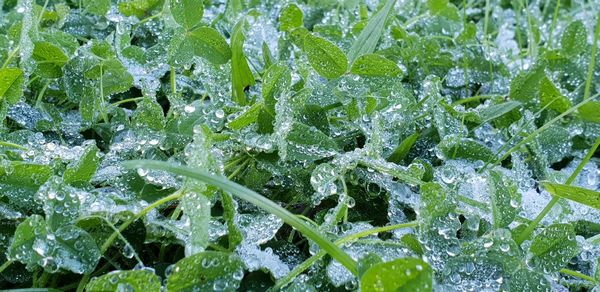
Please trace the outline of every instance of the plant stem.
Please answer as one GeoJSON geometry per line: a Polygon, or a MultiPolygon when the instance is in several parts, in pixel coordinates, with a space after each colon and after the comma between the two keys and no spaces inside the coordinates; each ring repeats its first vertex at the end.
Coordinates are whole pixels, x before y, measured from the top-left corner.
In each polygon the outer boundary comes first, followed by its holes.
{"type": "Polygon", "coordinates": [[[5,263],[0,266],[0,273],[1,273],[11,265],[14,261],[10,260],[7,260],[5,263]]]}
{"type": "Polygon", "coordinates": [[[23,146],[13,143],[4,141],[0,141],[0,146],[16,148],[17,149],[26,151],[29,150],[29,149],[23,146]]]}
{"type": "Polygon", "coordinates": [[[575,277],[592,282],[593,283],[597,283],[596,279],[594,279],[594,278],[582,273],[568,269],[562,269],[561,268],[560,273],[571,276],[575,277]]]}
{"type": "Polygon", "coordinates": [[[549,32],[548,45],[550,47],[552,47],[553,34],[556,24],[560,7],[560,0],[556,0],[556,4],[555,8],[551,25],[549,32]]]}
{"type": "Polygon", "coordinates": [[[15,56],[19,50],[20,48],[20,46],[16,46],[11,52],[9,56],[8,56],[6,60],[3,64],[1,68],[3,69],[7,67],[15,56]]]}
{"type": "MultiPolygon", "coordinates": [[[[100,247],[101,254],[104,254],[113,243],[116,238],[131,224],[140,218],[144,216],[154,209],[163,204],[167,202],[181,198],[184,194],[180,191],[177,191],[172,194],[166,197],[160,199],[156,201],[149,205],[141,211],[131,219],[125,222],[119,226],[119,229],[112,233],[110,237],[105,240],[104,244],[100,247]]],[[[85,273],[81,279],[77,288],[77,292],[82,292],[84,289],[91,276],[91,273],[85,273]]]]}
{"type": "Polygon", "coordinates": [[[575,105],[546,123],[541,127],[537,129],[530,134],[525,138],[511,148],[501,157],[494,162],[494,166],[500,162],[508,157],[512,153],[519,148],[525,144],[531,141],[539,134],[547,129],[559,120],[572,113],[576,110],[590,101],[600,94],[596,94],[593,96],[585,99],[581,102],[579,104],[575,105]]]}
{"type": "MultiPolygon", "coordinates": [[[[515,240],[519,245],[528,238],[536,227],[551,210],[554,206],[560,199],[560,197],[553,196],[552,198],[534,220],[529,224],[525,230],[523,230],[515,240]]],[[[585,157],[583,159],[576,169],[565,182],[566,185],[569,185],[573,182],[583,169],[584,167],[594,154],[597,149],[600,145],[600,139],[597,140],[585,157]]]]}
{"type": "MultiPolygon", "coordinates": [[[[374,228],[366,230],[353,234],[348,235],[334,242],[337,245],[341,245],[358,239],[364,237],[374,234],[405,228],[416,227],[418,222],[412,221],[410,222],[374,228]]],[[[302,263],[297,266],[285,276],[277,281],[273,287],[273,291],[279,290],[293,280],[297,276],[309,268],[317,261],[323,257],[326,253],[323,249],[317,253],[306,260],[302,263]]]]}
{"type": "Polygon", "coordinates": [[[187,167],[172,165],[166,162],[145,160],[127,161],[123,165],[129,168],[147,168],[167,171],[176,174],[199,180],[219,188],[253,204],[280,218],[285,222],[295,228],[305,236],[312,240],[350,271],[353,275],[358,275],[357,263],[346,253],[330,241],[323,235],[290,212],[276,203],[245,187],[222,177],[211,174],[202,170],[198,170],[187,167]]]}
{"type": "Polygon", "coordinates": [[[597,19],[592,46],[590,62],[588,66],[587,78],[585,86],[583,99],[586,100],[590,96],[591,92],[591,85],[593,78],[593,73],[594,73],[597,48],[598,39],[600,35],[600,15],[597,15],[597,19]]]}

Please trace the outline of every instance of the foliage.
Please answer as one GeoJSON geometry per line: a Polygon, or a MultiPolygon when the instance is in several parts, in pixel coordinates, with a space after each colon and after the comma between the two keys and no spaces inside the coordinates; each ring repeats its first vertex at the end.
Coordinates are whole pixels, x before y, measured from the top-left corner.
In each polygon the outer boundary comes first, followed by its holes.
{"type": "Polygon", "coordinates": [[[0,288],[39,291],[206,291],[215,290],[358,291],[594,291],[600,289],[600,154],[600,67],[597,63],[600,22],[598,1],[499,1],[483,0],[371,1],[53,0],[0,0],[0,268],[0,288]]]}

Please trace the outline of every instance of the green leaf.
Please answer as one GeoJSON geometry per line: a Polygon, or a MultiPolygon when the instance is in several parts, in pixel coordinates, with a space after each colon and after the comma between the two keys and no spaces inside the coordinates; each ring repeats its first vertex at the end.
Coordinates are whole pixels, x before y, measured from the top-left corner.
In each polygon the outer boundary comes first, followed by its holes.
{"type": "Polygon", "coordinates": [[[446,159],[453,159],[460,158],[474,161],[481,160],[485,162],[495,160],[495,155],[491,150],[477,141],[469,138],[464,138],[448,135],[437,146],[446,159]]]}
{"type": "Polygon", "coordinates": [[[84,10],[88,12],[89,13],[99,16],[104,16],[110,9],[111,1],[109,0],[84,0],[83,2],[82,0],[84,10]]]}
{"type": "Polygon", "coordinates": [[[246,96],[244,92],[245,88],[255,84],[255,80],[243,51],[243,45],[245,40],[244,29],[247,24],[246,20],[242,19],[234,26],[231,38],[231,43],[232,61],[231,66],[233,98],[234,101],[241,105],[246,105],[246,96]]]}
{"type": "Polygon", "coordinates": [[[218,290],[235,291],[238,287],[244,275],[242,261],[234,254],[230,254],[221,252],[207,251],[190,256],[179,261],[175,264],[170,275],[168,277],[166,286],[168,291],[211,291],[218,290]]]}
{"type": "Polygon", "coordinates": [[[511,292],[534,291],[545,291],[547,292],[552,291],[551,286],[548,281],[543,274],[536,272],[526,268],[520,268],[512,273],[511,277],[506,283],[509,287],[507,290],[511,292]]]}
{"type": "Polygon", "coordinates": [[[380,256],[374,253],[369,253],[364,256],[358,261],[358,267],[359,275],[361,276],[365,274],[370,268],[377,264],[382,263],[382,260],[380,256]]]}
{"type": "Polygon", "coordinates": [[[509,101],[498,104],[495,104],[480,110],[479,115],[481,120],[480,123],[485,123],[495,119],[504,115],[521,106],[522,104],[516,101],[509,101]]]}
{"type": "Polygon", "coordinates": [[[195,55],[203,58],[214,64],[224,64],[228,62],[232,55],[229,45],[221,34],[214,28],[202,26],[190,32],[182,29],[175,30],[174,35],[170,41],[168,52],[168,62],[173,65],[180,65],[191,64],[195,55]]]}
{"type": "Polygon", "coordinates": [[[47,229],[46,223],[42,217],[38,215],[33,215],[19,224],[15,232],[13,241],[7,252],[8,258],[14,260],[21,262],[32,268],[37,265],[41,266],[47,271],[53,273],[59,269],[63,269],[80,274],[92,272],[100,258],[100,252],[93,239],[87,232],[73,225],[69,225],[63,226],[53,232],[47,229]]]}
{"type": "Polygon", "coordinates": [[[279,24],[280,30],[290,32],[294,29],[303,26],[303,13],[301,9],[295,4],[291,3],[284,7],[281,11],[279,17],[279,24]]]}
{"type": "Polygon", "coordinates": [[[165,119],[162,107],[155,101],[147,97],[138,103],[138,107],[133,114],[132,119],[132,124],[137,127],[142,128],[146,128],[158,131],[161,131],[165,126],[165,119]]]}
{"type": "Polygon", "coordinates": [[[587,43],[588,32],[585,26],[581,20],[576,21],[572,22],[568,25],[563,34],[561,40],[561,46],[563,51],[565,55],[570,56],[576,56],[580,54],[586,49],[587,43]]]}
{"type": "Polygon", "coordinates": [[[129,0],[131,1],[121,2],[118,5],[118,10],[126,16],[131,16],[133,15],[142,20],[152,10],[163,2],[160,0],[129,0]]]}
{"type": "Polygon", "coordinates": [[[540,82],[545,76],[544,67],[540,65],[535,65],[533,69],[527,72],[521,72],[511,80],[509,95],[512,99],[525,103],[532,101],[536,96],[539,90],[539,86],[540,82]]]}
{"type": "Polygon", "coordinates": [[[548,108],[556,111],[562,113],[566,111],[572,107],[572,103],[568,98],[561,94],[554,84],[549,78],[545,76],[540,83],[540,98],[541,106],[544,107],[548,106],[548,108]]]}
{"type": "Polygon", "coordinates": [[[170,9],[173,17],[176,22],[182,26],[187,30],[190,30],[201,22],[203,16],[204,10],[204,6],[201,0],[170,0],[170,9]]]}
{"type": "Polygon", "coordinates": [[[57,78],[62,76],[62,68],[68,60],[68,58],[62,50],[62,49],[48,42],[42,41],[40,42],[35,42],[32,57],[36,61],[37,65],[37,73],[41,76],[47,78],[57,78]]]}
{"type": "Polygon", "coordinates": [[[9,104],[14,104],[19,101],[23,93],[23,88],[22,88],[24,80],[23,71],[18,68],[0,68],[0,100],[4,99],[9,104]]]}
{"type": "Polygon", "coordinates": [[[391,155],[387,158],[387,161],[393,162],[399,164],[406,156],[409,152],[412,147],[416,142],[420,136],[420,133],[416,132],[411,135],[407,137],[403,140],[401,142],[394,150],[391,155]]]}
{"type": "Polygon", "coordinates": [[[78,160],[69,164],[63,175],[64,181],[66,183],[75,186],[83,186],[87,184],[95,173],[98,167],[100,160],[98,149],[95,144],[91,144],[85,148],[83,156],[78,160]]]}
{"type": "Polygon", "coordinates": [[[385,24],[388,17],[393,9],[396,0],[387,0],[382,8],[375,14],[371,18],[365,27],[354,41],[348,53],[348,58],[351,64],[360,56],[373,53],[385,29],[385,24]]]}
{"type": "Polygon", "coordinates": [[[531,262],[532,265],[538,268],[538,271],[546,273],[556,272],[565,266],[578,251],[578,247],[575,238],[575,231],[572,225],[568,224],[553,224],[546,228],[533,239],[529,250],[533,255],[531,262]]]}
{"type": "Polygon", "coordinates": [[[351,272],[355,275],[357,274],[356,263],[350,256],[330,241],[319,232],[308,225],[302,220],[274,202],[243,186],[222,177],[213,175],[203,170],[194,169],[180,166],[174,166],[166,162],[143,160],[125,162],[124,166],[131,168],[135,168],[156,169],[168,171],[175,174],[181,175],[201,181],[219,188],[248,202],[255,205],[264,210],[275,215],[307,237],[312,240],[328,253],[331,257],[335,259],[343,265],[351,272]]]}
{"type": "Polygon", "coordinates": [[[234,119],[227,123],[227,127],[233,130],[239,130],[253,123],[255,123],[261,110],[264,108],[263,103],[257,102],[247,109],[241,114],[234,119]]]}
{"type": "Polygon", "coordinates": [[[289,88],[291,85],[291,71],[287,66],[283,64],[278,63],[270,66],[266,71],[263,77],[262,93],[265,104],[266,109],[273,115],[275,114],[275,104],[280,95],[289,90],[289,88]]]}
{"type": "Polygon", "coordinates": [[[316,128],[301,123],[295,122],[292,126],[287,136],[287,154],[289,159],[301,161],[310,161],[333,155],[340,149],[334,140],[316,128]]]}
{"type": "Polygon", "coordinates": [[[348,67],[348,61],[343,51],[334,44],[323,38],[307,34],[304,39],[304,50],[308,57],[308,59],[311,65],[319,75],[328,78],[335,78],[344,74],[348,67]]]}
{"type": "Polygon", "coordinates": [[[50,230],[55,230],[62,226],[71,225],[79,216],[80,201],[78,195],[80,191],[73,187],[66,185],[61,178],[57,176],[53,176],[43,185],[39,189],[35,197],[38,201],[43,202],[43,207],[46,218],[46,224],[50,230]]]}
{"type": "Polygon", "coordinates": [[[30,163],[31,162],[11,161],[3,167],[0,167],[0,183],[14,186],[26,189],[37,189],[40,185],[44,184],[53,173],[53,171],[51,167],[47,165],[30,163]]]}
{"type": "Polygon", "coordinates": [[[540,184],[552,195],[566,199],[600,210],[600,192],[592,190],[579,187],[554,183],[545,181],[540,184]]]}
{"type": "Polygon", "coordinates": [[[133,291],[158,292],[161,288],[161,283],[158,277],[152,272],[148,270],[131,270],[129,271],[117,270],[91,280],[86,287],[86,291],[96,292],[107,291],[122,291],[120,290],[133,291]]]}
{"type": "Polygon", "coordinates": [[[433,285],[432,281],[433,277],[433,272],[429,264],[420,259],[414,258],[403,258],[392,261],[373,265],[361,278],[360,282],[361,290],[366,291],[432,291],[433,285]]]}
{"type": "Polygon", "coordinates": [[[397,76],[402,73],[400,69],[393,61],[389,60],[382,56],[377,54],[368,54],[358,57],[352,65],[351,69],[351,73],[359,75],[372,76],[397,76]]]}
{"type": "Polygon", "coordinates": [[[519,192],[518,192],[516,184],[501,172],[493,169],[490,173],[491,185],[492,189],[491,194],[491,202],[494,228],[506,228],[515,218],[519,210],[518,207],[521,203],[521,197],[519,192]]]}
{"type": "Polygon", "coordinates": [[[582,119],[587,121],[596,123],[600,123],[600,110],[600,101],[590,101],[579,108],[578,111],[579,114],[582,119]]]}

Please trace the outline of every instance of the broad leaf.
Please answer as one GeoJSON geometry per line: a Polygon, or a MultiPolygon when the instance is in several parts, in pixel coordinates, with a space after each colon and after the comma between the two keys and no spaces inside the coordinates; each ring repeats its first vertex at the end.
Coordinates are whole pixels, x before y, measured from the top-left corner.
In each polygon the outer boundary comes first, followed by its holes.
{"type": "Polygon", "coordinates": [[[456,136],[447,136],[437,145],[442,154],[448,159],[455,159],[460,158],[474,161],[481,160],[485,162],[492,161],[495,157],[494,153],[488,148],[477,141],[469,138],[463,138],[456,136]]]}
{"type": "Polygon", "coordinates": [[[578,251],[578,247],[575,238],[575,232],[573,226],[569,224],[554,224],[547,227],[533,239],[529,250],[533,255],[531,261],[531,265],[537,267],[538,271],[546,273],[558,271],[565,266],[573,256],[575,256],[578,251]]]}
{"type": "Polygon", "coordinates": [[[42,41],[34,43],[33,58],[37,64],[37,72],[40,76],[48,78],[57,78],[62,76],[62,68],[68,60],[68,58],[62,50],[62,49],[56,46],[51,43],[42,41]]]}
{"type": "Polygon", "coordinates": [[[161,288],[161,283],[158,277],[152,272],[148,270],[135,270],[127,271],[117,270],[93,279],[88,284],[86,287],[86,291],[98,292],[105,291],[119,291],[123,290],[130,291],[159,292],[161,288]]]}
{"type": "Polygon", "coordinates": [[[521,202],[521,197],[514,182],[498,170],[490,171],[491,187],[491,202],[494,228],[506,228],[511,223],[512,223],[518,213],[521,202]]]}
{"type": "Polygon", "coordinates": [[[70,164],[65,171],[63,175],[64,181],[66,183],[75,186],[82,186],[87,184],[95,173],[99,163],[100,159],[98,149],[95,144],[90,144],[85,150],[83,156],[78,160],[70,164]]]}
{"type": "Polygon", "coordinates": [[[9,104],[13,104],[17,102],[21,98],[23,91],[22,85],[24,81],[23,72],[20,68],[0,68],[0,100],[6,100],[9,104]]]}
{"type": "Polygon", "coordinates": [[[568,98],[561,94],[552,81],[546,77],[541,80],[540,87],[540,100],[542,107],[548,106],[548,108],[556,111],[562,113],[566,111],[572,107],[572,103],[568,98]]]}
{"type": "Polygon", "coordinates": [[[169,291],[209,291],[218,290],[235,291],[239,286],[240,282],[244,275],[242,267],[243,265],[240,259],[234,254],[230,254],[221,252],[207,251],[190,256],[179,261],[175,264],[170,275],[168,276],[166,286],[169,291]]]}
{"type": "Polygon", "coordinates": [[[598,101],[591,101],[581,106],[578,110],[578,112],[581,118],[587,121],[593,122],[596,123],[600,123],[600,111],[600,102],[598,101]]]}
{"type": "Polygon", "coordinates": [[[282,31],[287,31],[289,32],[296,28],[303,26],[303,13],[301,9],[297,5],[292,3],[293,4],[289,4],[282,9],[279,18],[279,26],[282,31]]]}
{"type": "Polygon", "coordinates": [[[170,0],[170,9],[172,14],[175,21],[182,26],[187,30],[191,29],[200,23],[202,19],[204,11],[203,0],[170,0]]]}
{"type": "Polygon", "coordinates": [[[397,76],[402,73],[400,69],[393,61],[389,60],[382,56],[377,54],[368,54],[358,57],[352,65],[351,69],[351,73],[359,75],[372,76],[397,76]]]}
{"type": "Polygon", "coordinates": [[[308,34],[304,39],[304,45],[303,49],[307,55],[311,65],[319,75],[328,78],[335,78],[344,74],[348,67],[348,61],[345,54],[336,45],[325,39],[308,34]]]}
{"type": "Polygon", "coordinates": [[[582,53],[585,49],[587,45],[587,40],[588,34],[587,30],[585,26],[581,20],[577,20],[569,24],[565,30],[562,36],[561,41],[561,46],[564,53],[569,56],[576,56],[582,53]]]}
{"type": "Polygon", "coordinates": [[[432,291],[433,287],[432,278],[433,280],[433,272],[429,264],[420,259],[414,258],[404,258],[388,262],[376,264],[366,271],[361,278],[360,285],[362,291],[432,291]]]}
{"type": "Polygon", "coordinates": [[[222,35],[215,29],[210,27],[200,27],[188,33],[184,41],[185,43],[189,42],[193,49],[195,55],[206,59],[212,63],[217,64],[225,64],[232,56],[232,51],[222,35]]]}

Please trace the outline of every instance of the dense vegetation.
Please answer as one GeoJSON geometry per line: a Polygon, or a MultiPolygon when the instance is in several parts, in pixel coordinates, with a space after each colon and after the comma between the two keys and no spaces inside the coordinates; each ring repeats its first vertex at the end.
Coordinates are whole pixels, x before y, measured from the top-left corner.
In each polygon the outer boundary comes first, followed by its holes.
{"type": "Polygon", "coordinates": [[[274,290],[301,291],[353,290],[370,291],[600,291],[600,79],[597,42],[600,35],[600,2],[592,0],[292,0],[0,0],[0,289],[19,288],[102,291],[189,291],[274,290]]]}

